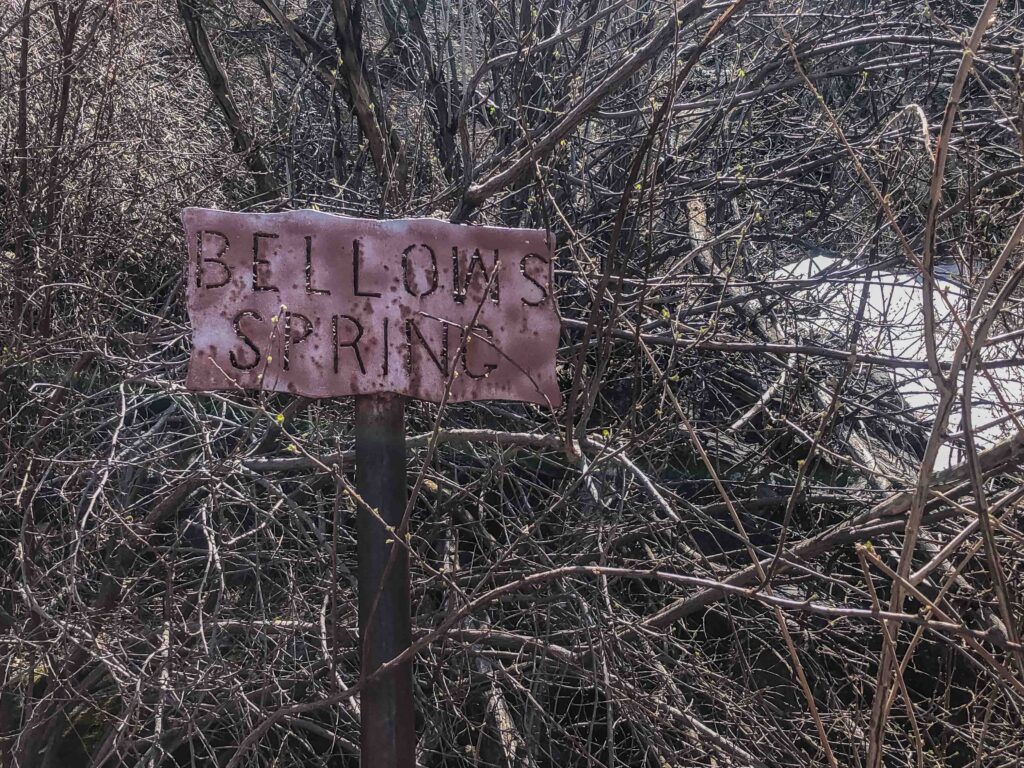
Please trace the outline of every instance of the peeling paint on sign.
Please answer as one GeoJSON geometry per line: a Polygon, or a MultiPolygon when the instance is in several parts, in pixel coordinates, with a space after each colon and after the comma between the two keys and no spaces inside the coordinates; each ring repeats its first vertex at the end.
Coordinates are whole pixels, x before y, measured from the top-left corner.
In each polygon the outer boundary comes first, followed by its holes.
{"type": "Polygon", "coordinates": [[[263,389],[321,398],[389,392],[439,403],[448,388],[450,402],[493,399],[522,401],[557,407],[561,402],[554,369],[560,326],[553,289],[551,243],[544,230],[460,226],[432,219],[368,220],[305,210],[266,214],[238,213],[189,207],[182,214],[188,242],[187,294],[194,341],[186,384],[192,390],[263,389]]]}

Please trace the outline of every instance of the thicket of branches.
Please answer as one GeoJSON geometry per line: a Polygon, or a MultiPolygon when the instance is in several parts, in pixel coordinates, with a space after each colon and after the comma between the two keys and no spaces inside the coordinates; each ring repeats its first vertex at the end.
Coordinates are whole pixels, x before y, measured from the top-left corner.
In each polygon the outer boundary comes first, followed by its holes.
{"type": "Polygon", "coordinates": [[[359,705],[352,502],[338,491],[338,473],[351,473],[351,403],[262,395],[193,395],[182,388],[190,338],[184,310],[181,208],[193,204],[254,211],[309,207],[371,217],[436,216],[458,222],[547,227],[555,235],[563,333],[558,366],[567,404],[557,413],[511,403],[409,407],[410,481],[420,481],[412,529],[418,764],[436,766],[1011,766],[1024,760],[1021,363],[1024,133],[1024,37],[1016,3],[902,0],[562,0],[230,0],[23,0],[0,8],[0,764],[16,766],[357,765],[359,705]],[[895,279],[907,282],[915,305],[878,302],[895,279]],[[919,346],[908,352],[891,340],[918,323],[919,346]]]}

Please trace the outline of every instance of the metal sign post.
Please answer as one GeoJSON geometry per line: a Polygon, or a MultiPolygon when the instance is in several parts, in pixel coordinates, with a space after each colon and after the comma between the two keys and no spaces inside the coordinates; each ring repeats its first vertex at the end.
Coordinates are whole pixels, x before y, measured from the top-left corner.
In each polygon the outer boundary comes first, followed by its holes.
{"type": "MultiPolygon", "coordinates": [[[[404,398],[393,395],[367,395],[356,398],[355,409],[356,487],[362,499],[380,515],[379,521],[370,510],[359,508],[357,515],[359,609],[359,629],[362,675],[367,676],[411,645],[410,589],[408,553],[400,539],[407,500],[404,419],[404,398]]],[[[361,765],[365,768],[413,768],[416,743],[411,659],[366,685],[360,699],[361,735],[361,765]]]]}
{"type": "MultiPolygon", "coordinates": [[[[551,243],[544,231],[462,226],[429,219],[378,221],[304,211],[251,215],[190,207],[182,213],[188,245],[187,296],[194,339],[186,384],[194,391],[264,390],[319,398],[355,396],[356,488],[370,509],[357,509],[360,664],[364,679],[411,646],[409,571],[404,406],[406,397],[439,403],[494,399],[530,402],[554,409],[561,401],[554,365],[560,326],[553,293],[551,243]]],[[[361,760],[364,768],[413,768],[416,742],[411,659],[366,683],[361,692],[361,760]]]]}

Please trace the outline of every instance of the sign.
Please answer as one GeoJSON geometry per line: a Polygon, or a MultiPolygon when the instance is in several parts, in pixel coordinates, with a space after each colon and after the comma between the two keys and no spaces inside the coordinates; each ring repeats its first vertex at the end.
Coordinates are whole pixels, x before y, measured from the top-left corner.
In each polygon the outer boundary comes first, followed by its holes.
{"type": "Polygon", "coordinates": [[[553,290],[551,241],[545,231],[456,225],[432,219],[370,220],[303,210],[264,214],[189,208],[182,213],[188,244],[187,295],[194,340],[186,384],[192,390],[262,389],[319,398],[388,393],[439,403],[447,389],[450,402],[490,399],[515,400],[556,407],[561,403],[554,367],[560,327],[553,290]]]}

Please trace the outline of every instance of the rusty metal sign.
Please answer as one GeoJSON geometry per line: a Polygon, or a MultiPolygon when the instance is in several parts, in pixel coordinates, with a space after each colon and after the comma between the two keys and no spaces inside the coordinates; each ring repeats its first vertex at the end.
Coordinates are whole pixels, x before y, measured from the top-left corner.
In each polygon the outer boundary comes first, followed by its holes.
{"type": "Polygon", "coordinates": [[[553,290],[551,244],[545,231],[456,225],[432,219],[370,220],[303,210],[258,215],[188,207],[182,214],[188,242],[187,299],[193,330],[193,345],[186,385],[191,390],[263,389],[320,398],[388,392],[439,403],[447,390],[450,402],[491,399],[516,400],[556,407],[562,402],[555,375],[555,358],[560,326],[553,290]]]}

